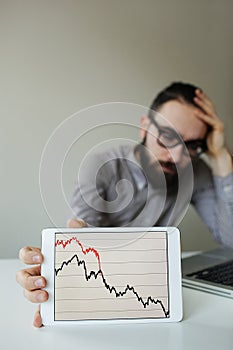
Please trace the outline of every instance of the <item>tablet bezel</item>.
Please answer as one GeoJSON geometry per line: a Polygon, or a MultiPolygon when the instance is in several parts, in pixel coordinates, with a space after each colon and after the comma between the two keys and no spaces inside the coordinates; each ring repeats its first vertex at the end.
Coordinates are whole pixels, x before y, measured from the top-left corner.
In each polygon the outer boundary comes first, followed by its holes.
{"type": "Polygon", "coordinates": [[[42,253],[44,256],[44,261],[41,267],[41,274],[47,279],[47,284],[45,289],[49,294],[49,298],[47,302],[41,304],[41,313],[43,325],[68,324],[77,324],[110,323],[127,323],[176,322],[181,321],[183,316],[182,293],[181,257],[180,234],[179,230],[175,227],[155,227],[151,228],[145,227],[121,228],[117,227],[113,228],[100,228],[87,227],[83,228],[74,229],[60,228],[50,228],[42,230],[42,253]],[[78,233],[82,234],[89,233],[110,233],[119,232],[119,230],[122,232],[139,232],[137,231],[159,232],[163,231],[167,232],[168,249],[167,253],[168,259],[168,268],[169,272],[168,276],[169,294],[169,309],[170,313],[168,318],[140,319],[130,319],[92,320],[85,320],[69,321],[54,320],[55,316],[54,303],[54,255],[55,251],[54,247],[55,237],[55,233],[78,233]]]}

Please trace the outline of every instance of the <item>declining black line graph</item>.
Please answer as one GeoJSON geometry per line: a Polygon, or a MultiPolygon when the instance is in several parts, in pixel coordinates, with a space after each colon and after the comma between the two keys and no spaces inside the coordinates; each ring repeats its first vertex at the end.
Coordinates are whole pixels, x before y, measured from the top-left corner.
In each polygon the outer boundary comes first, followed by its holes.
{"type": "Polygon", "coordinates": [[[146,232],[137,239],[132,240],[132,233],[126,232],[115,233],[111,233],[83,234],[66,234],[56,233],[55,238],[55,296],[54,300],[55,320],[89,320],[112,319],[157,318],[169,318],[168,262],[167,257],[167,237],[166,232],[146,232]]]}

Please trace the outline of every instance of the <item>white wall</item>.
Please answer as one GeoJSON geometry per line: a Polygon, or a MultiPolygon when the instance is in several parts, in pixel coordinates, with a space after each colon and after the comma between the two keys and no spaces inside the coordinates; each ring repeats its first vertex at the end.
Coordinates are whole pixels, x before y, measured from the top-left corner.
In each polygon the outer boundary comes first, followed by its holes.
{"type": "MultiPolygon", "coordinates": [[[[194,83],[202,87],[214,100],[219,114],[227,126],[226,131],[228,142],[232,146],[233,113],[232,96],[232,60],[233,24],[232,20],[233,2],[229,0],[177,0],[173,1],[163,0],[50,0],[46,1],[24,0],[0,0],[0,15],[1,63],[0,67],[1,85],[0,89],[1,101],[0,107],[1,119],[1,236],[0,257],[16,257],[21,246],[26,245],[40,245],[40,229],[52,225],[43,207],[39,191],[38,171],[41,154],[46,141],[58,124],[80,109],[99,103],[113,101],[132,102],[147,106],[158,91],[173,80],[180,80],[194,83]]],[[[211,236],[193,212],[190,212],[181,225],[183,233],[183,249],[206,249],[214,246],[211,236]]],[[[66,215],[61,213],[61,223],[66,224],[66,215]]]]}

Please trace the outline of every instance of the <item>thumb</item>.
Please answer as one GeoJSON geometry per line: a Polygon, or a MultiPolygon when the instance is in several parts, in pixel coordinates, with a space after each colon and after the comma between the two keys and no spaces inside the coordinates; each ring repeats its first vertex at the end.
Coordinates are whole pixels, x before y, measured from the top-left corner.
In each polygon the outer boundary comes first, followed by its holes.
{"type": "Polygon", "coordinates": [[[34,327],[39,328],[43,326],[42,321],[41,315],[40,312],[40,306],[38,306],[38,308],[35,314],[33,324],[34,327]]]}
{"type": "Polygon", "coordinates": [[[87,225],[85,221],[81,219],[77,219],[73,218],[71,220],[70,218],[67,222],[67,227],[70,228],[76,228],[87,227],[87,225]]]}

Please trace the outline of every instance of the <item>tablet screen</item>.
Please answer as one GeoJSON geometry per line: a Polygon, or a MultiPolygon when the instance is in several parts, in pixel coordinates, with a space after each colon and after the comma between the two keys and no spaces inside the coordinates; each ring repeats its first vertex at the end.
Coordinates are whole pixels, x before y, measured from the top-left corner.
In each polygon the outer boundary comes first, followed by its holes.
{"type": "Polygon", "coordinates": [[[96,320],[137,319],[166,319],[170,317],[169,302],[168,236],[166,231],[152,231],[124,232],[115,230],[114,232],[83,233],[71,232],[56,232],[54,236],[54,321],[96,320]]]}

